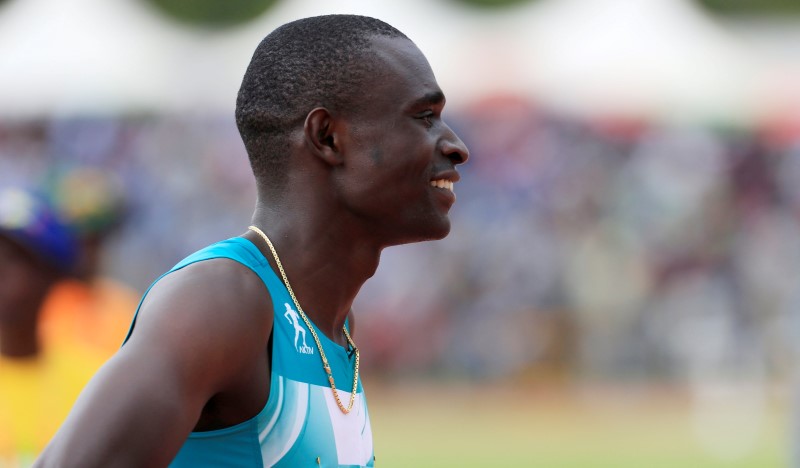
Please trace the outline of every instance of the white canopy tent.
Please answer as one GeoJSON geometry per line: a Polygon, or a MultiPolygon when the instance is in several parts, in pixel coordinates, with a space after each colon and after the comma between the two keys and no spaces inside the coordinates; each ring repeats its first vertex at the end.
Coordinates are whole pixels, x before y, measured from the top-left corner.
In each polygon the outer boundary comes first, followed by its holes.
{"type": "Polygon", "coordinates": [[[199,31],[173,22],[139,0],[70,0],[10,0],[0,8],[0,116],[32,116],[82,113],[159,112],[231,112],[241,76],[257,43],[269,31],[284,22],[304,16],[329,13],[357,13],[378,17],[398,27],[416,41],[427,55],[450,101],[463,104],[490,93],[516,93],[547,105],[577,113],[618,112],[663,117],[714,118],[758,115],[770,66],[721,29],[687,0],[541,0],[499,12],[475,11],[444,0],[349,0],[321,6],[312,0],[283,0],[259,19],[240,28],[218,32],[199,31]]]}

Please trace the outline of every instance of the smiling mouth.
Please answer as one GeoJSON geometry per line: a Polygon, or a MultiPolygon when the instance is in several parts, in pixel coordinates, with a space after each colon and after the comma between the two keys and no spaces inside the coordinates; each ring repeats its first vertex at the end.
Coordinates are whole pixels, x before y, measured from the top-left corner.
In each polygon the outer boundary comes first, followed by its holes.
{"type": "Polygon", "coordinates": [[[430,182],[431,186],[449,190],[449,191],[453,192],[454,182],[444,179],[439,179],[430,182]]]}

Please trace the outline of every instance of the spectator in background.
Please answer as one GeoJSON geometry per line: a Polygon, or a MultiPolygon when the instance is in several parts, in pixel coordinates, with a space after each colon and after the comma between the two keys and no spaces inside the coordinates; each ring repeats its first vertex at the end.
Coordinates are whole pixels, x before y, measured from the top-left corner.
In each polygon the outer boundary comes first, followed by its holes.
{"type": "Polygon", "coordinates": [[[77,168],[66,172],[57,178],[53,185],[51,196],[55,206],[73,231],[79,246],[79,256],[72,276],[59,281],[51,290],[44,303],[42,313],[43,331],[48,340],[78,340],[99,349],[108,356],[114,353],[122,344],[139,301],[139,292],[103,274],[102,269],[103,250],[109,237],[123,221],[125,210],[125,198],[121,183],[111,174],[96,168],[77,168]]]}
{"type": "Polygon", "coordinates": [[[68,412],[81,389],[108,356],[79,342],[63,340],[58,343],[45,339],[41,331],[42,305],[51,287],[71,271],[78,257],[76,243],[69,230],[46,201],[29,191],[12,188],[0,188],[0,466],[13,468],[28,466],[54,433],[68,412]]]}

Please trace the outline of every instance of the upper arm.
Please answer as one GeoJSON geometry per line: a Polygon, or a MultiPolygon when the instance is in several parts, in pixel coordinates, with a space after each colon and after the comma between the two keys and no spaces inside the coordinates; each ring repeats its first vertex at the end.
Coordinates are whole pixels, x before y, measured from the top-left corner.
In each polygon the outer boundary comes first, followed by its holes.
{"type": "Polygon", "coordinates": [[[242,265],[229,260],[212,260],[194,264],[164,277],[149,293],[139,312],[135,329],[128,341],[101,369],[84,390],[66,421],[43,454],[40,463],[46,465],[93,467],[98,466],[165,466],[170,462],[197,421],[206,403],[216,394],[235,384],[245,370],[264,350],[272,322],[272,306],[265,287],[256,274],[242,265]]]}

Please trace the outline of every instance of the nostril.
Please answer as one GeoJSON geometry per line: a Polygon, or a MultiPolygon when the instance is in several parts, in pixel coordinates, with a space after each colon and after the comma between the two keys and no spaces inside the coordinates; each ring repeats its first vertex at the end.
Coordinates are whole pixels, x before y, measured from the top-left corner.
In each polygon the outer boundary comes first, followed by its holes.
{"type": "Polygon", "coordinates": [[[465,145],[459,141],[458,144],[454,145],[451,149],[447,156],[454,164],[462,164],[466,162],[469,158],[469,152],[465,145]]]}
{"type": "Polygon", "coordinates": [[[446,142],[441,149],[442,154],[450,160],[454,164],[463,164],[469,157],[469,153],[465,145],[456,137],[455,141],[446,142]]]}
{"type": "Polygon", "coordinates": [[[455,164],[462,164],[467,160],[467,156],[463,153],[459,151],[453,151],[447,155],[448,159],[449,159],[455,164]]]}

